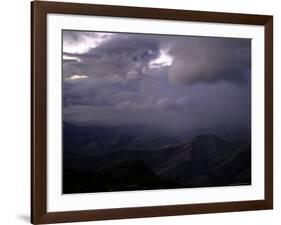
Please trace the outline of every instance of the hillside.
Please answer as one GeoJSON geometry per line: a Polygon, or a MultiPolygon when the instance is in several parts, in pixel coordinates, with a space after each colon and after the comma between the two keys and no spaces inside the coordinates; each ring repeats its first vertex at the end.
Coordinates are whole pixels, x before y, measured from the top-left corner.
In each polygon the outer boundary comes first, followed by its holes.
{"type": "Polygon", "coordinates": [[[67,124],[64,128],[65,133],[63,170],[64,174],[63,193],[99,192],[112,191],[145,190],[152,189],[175,188],[217,186],[251,184],[251,149],[249,144],[234,144],[219,137],[213,134],[199,135],[192,138],[181,139],[163,135],[145,135],[145,132],[133,130],[126,132],[127,128],[122,127],[110,129],[105,127],[78,127],[67,124]]]}

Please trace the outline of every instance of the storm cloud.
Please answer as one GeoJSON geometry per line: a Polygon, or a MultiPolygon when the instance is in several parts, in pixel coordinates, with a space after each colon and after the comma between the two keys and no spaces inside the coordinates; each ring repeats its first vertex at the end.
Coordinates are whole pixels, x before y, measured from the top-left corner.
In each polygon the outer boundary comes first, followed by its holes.
{"type": "Polygon", "coordinates": [[[157,58],[160,54],[159,43],[157,39],[148,37],[146,38],[136,35],[131,35],[121,34],[110,38],[94,48],[90,48],[86,53],[64,53],[65,56],[74,59],[72,62],[64,61],[64,76],[67,77],[76,74],[82,74],[91,77],[101,78],[120,79],[124,78],[133,79],[145,74],[143,73],[147,68],[149,62],[157,58]]]}
{"type": "Polygon", "coordinates": [[[250,76],[251,68],[251,49],[250,40],[248,39],[218,38],[206,38],[190,37],[176,42],[169,53],[173,56],[174,61],[169,71],[169,77],[171,81],[188,85],[199,83],[214,83],[220,81],[224,81],[237,84],[245,83],[250,76]]]}
{"type": "Polygon", "coordinates": [[[227,123],[250,124],[251,100],[251,39],[197,37],[187,36],[155,35],[118,33],[83,32],[79,31],[63,31],[63,115],[65,121],[88,122],[95,122],[107,124],[148,124],[167,128],[188,129],[195,129],[201,127],[227,123]]]}

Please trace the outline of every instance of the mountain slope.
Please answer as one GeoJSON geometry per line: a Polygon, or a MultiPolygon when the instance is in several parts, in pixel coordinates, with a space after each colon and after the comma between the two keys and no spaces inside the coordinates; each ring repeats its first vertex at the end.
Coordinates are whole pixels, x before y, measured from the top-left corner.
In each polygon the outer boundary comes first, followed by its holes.
{"type": "MultiPolygon", "coordinates": [[[[66,125],[65,132],[71,132],[66,135],[64,150],[63,164],[64,178],[64,193],[92,192],[111,191],[176,188],[216,186],[251,184],[251,147],[247,144],[234,144],[215,135],[211,134],[199,135],[191,139],[183,139],[180,141],[169,136],[166,139],[162,134],[157,136],[149,135],[147,136],[142,132],[129,128],[132,132],[128,134],[127,128],[115,128],[111,129],[96,126],[88,128],[82,127],[73,127],[66,125]]],[[[145,130],[142,126],[141,129],[145,130]]]]}

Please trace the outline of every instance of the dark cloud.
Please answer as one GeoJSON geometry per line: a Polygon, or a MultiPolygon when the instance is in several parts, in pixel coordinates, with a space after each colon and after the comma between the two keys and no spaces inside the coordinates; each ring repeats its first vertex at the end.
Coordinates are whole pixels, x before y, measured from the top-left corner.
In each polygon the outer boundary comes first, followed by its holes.
{"type": "Polygon", "coordinates": [[[65,106],[74,105],[107,105],[116,106],[122,102],[130,100],[137,100],[138,96],[139,84],[137,81],[132,80],[124,81],[125,82],[114,81],[106,82],[92,78],[88,79],[76,80],[65,80],[63,88],[64,104],[65,106]]]}
{"type": "MultiPolygon", "coordinates": [[[[105,39],[94,47],[90,47],[84,52],[79,53],[71,52],[64,52],[63,77],[64,75],[63,88],[64,106],[63,111],[65,120],[80,121],[92,121],[109,124],[135,124],[140,123],[178,129],[187,129],[211,126],[230,121],[239,124],[249,123],[251,108],[251,91],[250,87],[251,69],[251,41],[246,39],[211,38],[127,34],[115,34],[105,39]],[[163,52],[167,52],[172,58],[172,64],[157,62],[163,52]],[[75,75],[85,79],[70,79],[75,75]]],[[[84,43],[86,38],[100,35],[98,33],[84,34],[72,32],[63,37],[70,42],[84,43]]]]}
{"type": "Polygon", "coordinates": [[[197,83],[214,83],[220,81],[224,81],[237,84],[245,83],[249,79],[251,70],[251,39],[219,38],[189,37],[187,38],[183,38],[175,43],[169,53],[173,56],[174,60],[169,72],[169,79],[173,82],[189,85],[197,83]]]}
{"type": "Polygon", "coordinates": [[[148,63],[159,56],[159,43],[156,38],[150,37],[143,37],[143,35],[132,35],[120,34],[103,42],[95,48],[91,48],[86,52],[82,54],[68,53],[64,53],[65,56],[76,58],[78,60],[71,62],[68,61],[64,68],[64,76],[68,77],[74,74],[82,74],[91,77],[102,77],[100,78],[108,77],[112,79],[124,78],[133,79],[143,75],[143,70],[148,67],[148,63]]]}
{"type": "Polygon", "coordinates": [[[157,101],[156,106],[161,108],[161,109],[174,111],[183,112],[187,112],[193,110],[195,107],[196,109],[196,103],[192,101],[189,97],[179,97],[178,99],[174,99],[174,100],[166,98],[162,98],[157,101]]]}

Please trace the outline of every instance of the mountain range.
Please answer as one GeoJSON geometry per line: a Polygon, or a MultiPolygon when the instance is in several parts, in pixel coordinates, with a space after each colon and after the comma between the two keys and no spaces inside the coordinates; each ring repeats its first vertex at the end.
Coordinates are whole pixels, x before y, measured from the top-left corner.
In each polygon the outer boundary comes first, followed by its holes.
{"type": "Polygon", "coordinates": [[[129,126],[80,125],[68,123],[63,123],[63,193],[77,193],[121,191],[200,187],[239,185],[251,185],[251,150],[250,139],[245,131],[237,132],[238,128],[234,129],[236,134],[234,140],[225,137],[231,137],[229,128],[226,136],[220,134],[224,131],[216,132],[214,128],[203,131],[191,131],[179,133],[170,133],[162,130],[156,131],[143,125],[129,126]]]}

